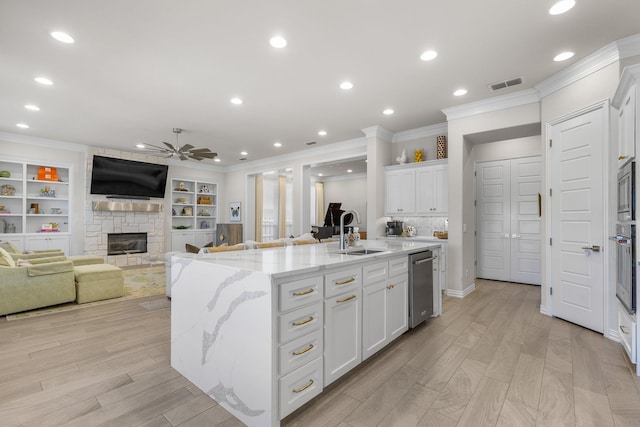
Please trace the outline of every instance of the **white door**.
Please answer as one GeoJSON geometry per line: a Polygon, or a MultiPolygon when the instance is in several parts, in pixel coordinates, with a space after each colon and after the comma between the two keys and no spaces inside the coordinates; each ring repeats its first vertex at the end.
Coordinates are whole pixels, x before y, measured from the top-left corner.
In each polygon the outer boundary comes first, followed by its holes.
{"type": "Polygon", "coordinates": [[[477,251],[477,276],[481,278],[539,285],[541,281],[541,214],[538,200],[541,182],[541,160],[539,156],[477,163],[478,240],[477,251]]]}
{"type": "Polygon", "coordinates": [[[550,267],[549,282],[553,315],[599,332],[603,332],[604,293],[603,254],[596,246],[603,247],[604,241],[603,213],[604,209],[603,182],[604,144],[606,140],[604,122],[605,112],[603,106],[550,126],[548,134],[552,144],[548,151],[550,184],[552,194],[549,198],[550,204],[551,243],[548,260],[550,267]]]}
{"type": "Polygon", "coordinates": [[[505,281],[510,281],[510,228],[511,220],[510,193],[510,165],[509,160],[486,162],[477,164],[477,213],[478,217],[477,226],[478,239],[477,252],[477,277],[505,281]]]}
{"type": "Polygon", "coordinates": [[[539,197],[541,190],[541,160],[539,156],[511,160],[511,251],[510,281],[515,282],[540,285],[542,264],[541,259],[542,227],[539,197]]]}

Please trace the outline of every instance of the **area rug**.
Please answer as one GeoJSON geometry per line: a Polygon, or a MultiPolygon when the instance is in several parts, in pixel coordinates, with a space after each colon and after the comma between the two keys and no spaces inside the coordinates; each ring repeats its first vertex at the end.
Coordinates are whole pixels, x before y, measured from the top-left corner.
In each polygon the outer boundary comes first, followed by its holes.
{"type": "MultiPolygon", "coordinates": [[[[164,264],[160,265],[130,268],[123,269],[124,279],[124,293],[123,297],[80,304],[73,302],[58,305],[9,315],[6,316],[7,321],[10,321],[74,310],[100,305],[108,304],[121,301],[163,294],[165,293],[165,271],[164,264]]],[[[147,309],[151,308],[143,307],[147,309]]]]}

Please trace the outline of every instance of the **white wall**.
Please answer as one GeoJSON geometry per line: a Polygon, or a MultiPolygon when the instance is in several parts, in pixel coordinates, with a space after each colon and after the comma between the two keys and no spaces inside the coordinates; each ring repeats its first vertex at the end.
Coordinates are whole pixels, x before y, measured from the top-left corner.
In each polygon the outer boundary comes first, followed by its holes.
{"type": "Polygon", "coordinates": [[[498,160],[512,159],[520,157],[533,156],[541,154],[541,135],[528,137],[478,144],[474,144],[472,150],[472,156],[475,162],[498,160]]]}
{"type": "Polygon", "coordinates": [[[366,174],[361,174],[353,177],[347,176],[324,181],[324,198],[325,204],[323,212],[326,212],[329,203],[334,202],[342,202],[341,209],[345,211],[350,210],[356,210],[360,215],[360,224],[356,223],[355,219],[350,225],[358,228],[362,231],[366,231],[367,221],[367,179],[366,174]]]}
{"type": "MultiPolygon", "coordinates": [[[[436,143],[437,135],[431,135],[433,136],[422,137],[407,141],[395,143],[392,144],[392,159],[394,162],[396,158],[400,156],[404,149],[408,159],[408,162],[414,162],[415,149],[419,149],[423,150],[423,161],[432,160],[437,160],[436,151],[436,143]]],[[[442,135],[446,135],[445,131],[442,135]]]]}

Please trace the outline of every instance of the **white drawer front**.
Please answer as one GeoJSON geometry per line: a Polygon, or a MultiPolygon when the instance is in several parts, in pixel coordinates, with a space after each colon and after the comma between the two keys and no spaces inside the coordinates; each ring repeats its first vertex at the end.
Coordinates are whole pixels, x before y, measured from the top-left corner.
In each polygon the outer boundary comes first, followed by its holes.
{"type": "Polygon", "coordinates": [[[389,260],[389,277],[390,277],[402,274],[408,274],[408,256],[402,256],[404,257],[389,260]]]}
{"type": "Polygon", "coordinates": [[[387,279],[388,277],[389,262],[385,261],[375,263],[363,266],[363,282],[364,286],[379,282],[387,279]]]}
{"type": "Polygon", "coordinates": [[[325,298],[335,296],[339,294],[359,288],[362,282],[362,269],[359,267],[347,270],[343,270],[325,275],[325,298]]]}
{"type": "Polygon", "coordinates": [[[311,399],[321,393],[323,386],[323,373],[322,358],[319,358],[281,378],[279,381],[280,401],[280,411],[279,418],[282,419],[311,399]]]}
{"type": "Polygon", "coordinates": [[[279,371],[282,376],[318,357],[321,357],[323,353],[323,335],[322,330],[318,330],[310,334],[297,339],[289,343],[279,347],[279,371]]]}
{"type": "Polygon", "coordinates": [[[279,316],[279,336],[281,344],[286,343],[323,327],[323,304],[320,302],[279,316]]]}
{"type": "Polygon", "coordinates": [[[630,316],[626,313],[622,307],[618,307],[619,330],[618,331],[621,338],[622,344],[632,363],[636,363],[636,324],[630,316]]]}
{"type": "Polygon", "coordinates": [[[282,312],[290,310],[312,302],[323,300],[323,277],[319,276],[310,278],[281,284],[279,287],[279,308],[282,312]]]}

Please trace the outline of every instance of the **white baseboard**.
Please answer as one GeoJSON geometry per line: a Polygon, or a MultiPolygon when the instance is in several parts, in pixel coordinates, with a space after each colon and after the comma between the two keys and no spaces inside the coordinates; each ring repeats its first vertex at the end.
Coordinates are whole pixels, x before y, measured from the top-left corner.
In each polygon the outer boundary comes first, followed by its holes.
{"type": "Polygon", "coordinates": [[[546,306],[540,305],[540,313],[544,315],[552,317],[552,315],[550,311],[548,310],[546,306]]]}
{"type": "Polygon", "coordinates": [[[475,290],[475,282],[463,290],[446,289],[445,293],[449,296],[457,298],[463,298],[475,290]]]}
{"type": "Polygon", "coordinates": [[[608,329],[604,335],[607,338],[615,342],[620,343],[621,343],[621,338],[617,329],[608,329]]]}

